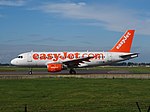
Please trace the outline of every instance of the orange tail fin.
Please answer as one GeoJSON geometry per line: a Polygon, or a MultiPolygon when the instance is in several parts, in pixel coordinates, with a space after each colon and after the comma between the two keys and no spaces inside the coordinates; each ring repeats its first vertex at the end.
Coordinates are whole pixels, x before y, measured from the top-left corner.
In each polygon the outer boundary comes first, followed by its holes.
{"type": "Polygon", "coordinates": [[[124,52],[129,53],[131,48],[132,42],[134,35],[135,30],[128,30],[120,39],[111,50],[108,51],[111,52],[124,52]]]}

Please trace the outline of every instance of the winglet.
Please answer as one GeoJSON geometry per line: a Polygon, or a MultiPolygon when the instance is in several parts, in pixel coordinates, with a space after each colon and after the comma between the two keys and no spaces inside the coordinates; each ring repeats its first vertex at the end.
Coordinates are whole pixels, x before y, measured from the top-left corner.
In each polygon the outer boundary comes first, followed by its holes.
{"type": "Polygon", "coordinates": [[[135,30],[128,30],[120,39],[111,50],[108,51],[111,52],[124,52],[129,53],[132,45],[132,42],[134,35],[135,30]]]}

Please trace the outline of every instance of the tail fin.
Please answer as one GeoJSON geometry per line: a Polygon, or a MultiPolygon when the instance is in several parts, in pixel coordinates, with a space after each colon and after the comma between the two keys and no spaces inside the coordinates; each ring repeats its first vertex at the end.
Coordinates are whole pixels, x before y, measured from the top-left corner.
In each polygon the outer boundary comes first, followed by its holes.
{"type": "Polygon", "coordinates": [[[126,32],[115,45],[111,50],[108,51],[110,52],[124,52],[129,53],[131,48],[132,42],[134,35],[135,30],[130,30],[126,31],[126,32]]]}

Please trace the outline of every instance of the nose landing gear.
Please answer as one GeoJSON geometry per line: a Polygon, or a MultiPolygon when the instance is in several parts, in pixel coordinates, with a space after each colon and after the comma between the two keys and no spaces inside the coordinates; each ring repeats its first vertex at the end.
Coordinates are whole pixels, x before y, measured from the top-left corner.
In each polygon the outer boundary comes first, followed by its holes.
{"type": "Polygon", "coordinates": [[[30,75],[32,75],[32,69],[31,67],[28,73],[30,75]]]}

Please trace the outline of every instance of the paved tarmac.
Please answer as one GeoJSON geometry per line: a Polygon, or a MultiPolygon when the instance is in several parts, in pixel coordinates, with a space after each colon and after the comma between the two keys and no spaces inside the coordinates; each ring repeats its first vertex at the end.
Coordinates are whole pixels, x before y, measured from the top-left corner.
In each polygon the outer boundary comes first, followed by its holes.
{"type": "MultiPolygon", "coordinates": [[[[93,69],[76,69],[77,74],[76,75],[92,74],[131,74],[127,71],[103,71],[105,70],[101,71],[103,70],[93,69]]],[[[33,70],[33,75],[57,75],[55,74],[64,75],[69,75],[69,70],[63,70],[60,72],[55,72],[53,73],[45,71],[38,71],[36,70],[35,72],[33,68],[33,70]]],[[[6,71],[0,72],[0,75],[28,75],[28,69],[25,71],[6,71]]]]}
{"type": "Polygon", "coordinates": [[[63,72],[50,73],[46,71],[34,71],[33,69],[33,73],[32,75],[28,75],[28,68],[27,71],[9,71],[5,72],[7,71],[0,72],[0,79],[25,79],[42,78],[55,78],[53,77],[58,78],[66,77],[68,78],[72,77],[77,78],[103,78],[108,79],[106,78],[113,79],[120,78],[124,78],[129,79],[127,78],[142,79],[150,79],[150,74],[132,74],[127,71],[105,71],[90,69],[78,69],[76,70],[77,74],[76,75],[72,75],[68,73],[70,72],[67,70],[61,71],[63,72]]]}

